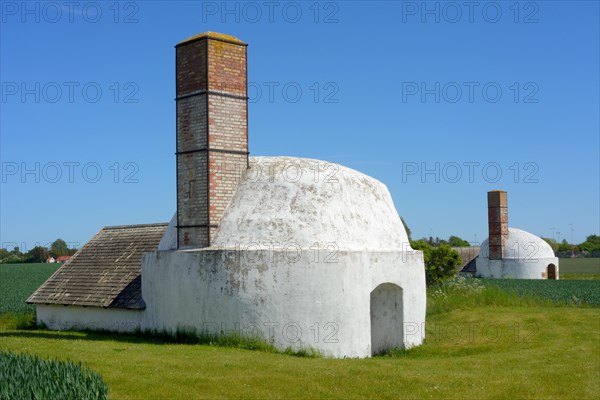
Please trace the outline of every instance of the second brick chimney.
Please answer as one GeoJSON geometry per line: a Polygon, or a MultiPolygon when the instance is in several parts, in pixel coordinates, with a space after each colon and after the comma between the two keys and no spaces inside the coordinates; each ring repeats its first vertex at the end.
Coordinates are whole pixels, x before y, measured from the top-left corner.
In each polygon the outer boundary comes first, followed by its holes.
{"type": "Polygon", "coordinates": [[[489,235],[489,259],[494,260],[499,260],[504,257],[505,245],[508,234],[508,220],[507,197],[507,192],[498,190],[488,192],[488,213],[489,235]]]}

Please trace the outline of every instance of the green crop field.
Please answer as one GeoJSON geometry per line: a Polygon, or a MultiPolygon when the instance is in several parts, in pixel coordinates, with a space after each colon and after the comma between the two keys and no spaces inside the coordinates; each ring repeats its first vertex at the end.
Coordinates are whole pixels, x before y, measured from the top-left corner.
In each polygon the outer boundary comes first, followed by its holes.
{"type": "Polygon", "coordinates": [[[76,400],[80,399],[97,400],[104,400],[108,398],[108,387],[98,374],[78,364],[62,361],[47,359],[43,359],[33,355],[4,352],[0,350],[0,399],[53,399],[76,400]]]}
{"type": "MultiPolygon", "coordinates": [[[[40,329],[16,329],[11,319],[0,319],[0,352],[29,353],[41,357],[73,362],[98,373],[109,388],[109,398],[116,399],[277,398],[403,398],[501,399],[505,398],[574,399],[596,399],[600,397],[600,309],[590,293],[597,290],[599,281],[548,281],[488,280],[456,278],[451,282],[428,290],[428,311],[425,344],[415,348],[368,359],[337,359],[298,357],[268,351],[248,350],[204,344],[177,344],[155,337],[87,332],[57,332],[40,329]],[[584,301],[566,300],[564,296],[552,296],[553,291],[589,300],[584,301]]],[[[19,274],[41,273],[38,269],[11,270],[16,281],[31,281],[26,277],[17,278],[19,274]]],[[[26,298],[33,289],[23,284],[23,293],[15,293],[9,298],[26,298]]],[[[1,304],[10,297],[1,296],[0,306],[13,312],[15,308],[1,304]]]]}
{"type": "Polygon", "coordinates": [[[596,306],[600,306],[600,280],[535,280],[513,279],[487,279],[481,281],[487,286],[492,286],[496,287],[525,296],[530,296],[544,300],[550,300],[556,303],[561,303],[586,304],[596,306]]]}
{"type": "Polygon", "coordinates": [[[5,314],[15,314],[34,313],[35,309],[33,305],[27,305],[25,301],[46,279],[60,267],[60,264],[52,264],[41,263],[37,264],[0,264],[0,315],[5,314]]]}
{"type": "Polygon", "coordinates": [[[560,258],[559,263],[560,279],[565,279],[569,280],[574,279],[600,279],[600,258],[560,258]]]}

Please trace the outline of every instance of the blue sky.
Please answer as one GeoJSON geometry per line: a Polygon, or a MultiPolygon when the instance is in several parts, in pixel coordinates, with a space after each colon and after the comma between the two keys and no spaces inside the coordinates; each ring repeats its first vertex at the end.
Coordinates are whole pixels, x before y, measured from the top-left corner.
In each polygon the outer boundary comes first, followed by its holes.
{"type": "Polygon", "coordinates": [[[301,156],[336,162],[375,177],[388,186],[398,210],[413,231],[413,237],[457,235],[477,243],[487,236],[486,191],[496,189],[509,191],[509,225],[541,235],[580,242],[600,229],[599,202],[599,2],[592,1],[476,2],[471,7],[462,2],[162,2],[158,1],[102,2],[1,2],[0,68],[2,89],[0,118],[2,175],[0,243],[9,247],[15,243],[28,250],[37,243],[46,244],[59,237],[79,247],[103,226],[169,221],[175,210],[175,135],[174,44],[204,30],[231,34],[247,42],[250,89],[249,122],[251,154],[301,156]]]}

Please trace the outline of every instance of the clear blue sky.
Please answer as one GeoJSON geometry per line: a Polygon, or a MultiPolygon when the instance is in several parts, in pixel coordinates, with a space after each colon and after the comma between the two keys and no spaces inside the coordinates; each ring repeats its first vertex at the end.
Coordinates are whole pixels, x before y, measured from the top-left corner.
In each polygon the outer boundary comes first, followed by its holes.
{"type": "Polygon", "coordinates": [[[462,2],[227,2],[165,2],[153,1],[111,2],[2,2],[0,76],[2,91],[0,120],[2,176],[0,240],[3,246],[16,243],[28,250],[37,243],[46,244],[59,237],[79,247],[103,226],[169,221],[175,210],[175,159],[174,44],[192,35],[209,30],[233,35],[247,42],[250,89],[250,148],[252,155],[293,155],[337,162],[379,179],[388,186],[398,210],[413,231],[413,237],[458,235],[470,241],[482,241],[487,235],[486,191],[499,188],[509,192],[509,224],[539,235],[571,240],[571,225],[575,243],[599,231],[599,36],[598,1],[564,2],[479,2],[470,8],[462,2]]]}

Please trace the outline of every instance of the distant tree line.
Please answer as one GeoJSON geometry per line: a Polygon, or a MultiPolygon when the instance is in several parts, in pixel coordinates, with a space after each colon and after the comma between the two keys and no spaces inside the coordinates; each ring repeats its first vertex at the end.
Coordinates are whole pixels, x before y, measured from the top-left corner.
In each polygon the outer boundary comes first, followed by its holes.
{"type": "MultiPolygon", "coordinates": [[[[427,242],[430,246],[434,247],[438,247],[441,245],[447,245],[451,247],[467,247],[471,246],[471,243],[457,236],[451,235],[447,240],[441,239],[438,237],[422,238],[417,241],[422,241],[427,242]]],[[[403,218],[401,216],[401,220],[403,224],[409,240],[412,243],[411,231],[403,218]]]]}
{"type": "Polygon", "coordinates": [[[452,247],[468,247],[472,245],[472,244],[465,240],[457,236],[452,235],[446,240],[442,239],[438,237],[432,238],[434,237],[420,239],[420,241],[424,241],[428,243],[431,247],[437,247],[445,245],[452,247]]]}
{"type": "Polygon", "coordinates": [[[70,249],[65,241],[59,238],[54,241],[49,248],[42,246],[36,246],[23,254],[18,246],[16,246],[10,251],[5,248],[0,248],[0,263],[38,263],[45,262],[50,257],[56,258],[62,256],[71,256],[78,250],[74,248],[70,249]]]}
{"type": "Polygon", "coordinates": [[[587,236],[584,242],[577,244],[569,244],[565,238],[560,243],[552,238],[541,238],[550,245],[557,256],[568,256],[572,254],[581,257],[600,257],[600,236],[593,234],[587,236]]]}

